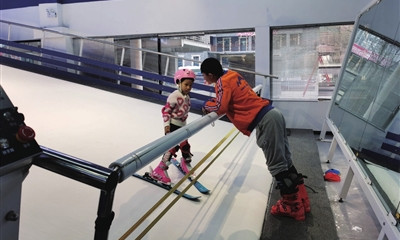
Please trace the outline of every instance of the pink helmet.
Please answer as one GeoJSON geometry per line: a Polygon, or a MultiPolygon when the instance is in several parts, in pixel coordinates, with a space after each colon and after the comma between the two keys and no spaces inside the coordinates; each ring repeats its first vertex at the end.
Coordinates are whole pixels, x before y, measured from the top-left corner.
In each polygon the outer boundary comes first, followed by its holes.
{"type": "Polygon", "coordinates": [[[180,83],[182,79],[186,79],[186,78],[195,80],[195,74],[192,70],[188,69],[180,69],[175,73],[174,77],[174,81],[177,85],[178,84],[180,83]]]}

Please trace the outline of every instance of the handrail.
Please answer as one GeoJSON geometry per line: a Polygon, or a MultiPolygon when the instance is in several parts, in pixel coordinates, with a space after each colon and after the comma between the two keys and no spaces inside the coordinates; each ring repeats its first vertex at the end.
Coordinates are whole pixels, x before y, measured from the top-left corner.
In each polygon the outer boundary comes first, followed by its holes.
{"type": "Polygon", "coordinates": [[[134,173],[139,170],[164,153],[170,149],[175,145],[187,139],[196,133],[209,124],[217,120],[223,116],[218,116],[214,111],[198,119],[179,129],[156,140],[132,152],[117,160],[110,164],[109,168],[119,168],[120,174],[119,183],[130,177],[134,173]]]}
{"type": "MultiPolygon", "coordinates": [[[[109,42],[92,38],[85,37],[68,33],[64,33],[57,31],[28,25],[19,23],[16,23],[4,20],[0,20],[0,23],[5,23],[5,24],[28,28],[50,33],[59,34],[65,36],[82,39],[100,43],[113,46],[124,48],[136,51],[140,51],[148,53],[150,53],[162,56],[174,58],[201,64],[201,61],[196,60],[177,56],[147,49],[131,47],[132,46],[127,46],[109,42]]],[[[232,67],[228,68],[237,71],[244,72],[260,76],[278,79],[278,76],[268,74],[264,74],[257,72],[239,68],[232,67]]],[[[10,34],[7,35],[10,36],[10,34]]]]}
{"type": "MultiPolygon", "coordinates": [[[[195,120],[187,125],[154,141],[132,152],[117,160],[110,164],[109,168],[118,168],[120,171],[120,176],[119,181],[121,182],[130,177],[134,173],[139,170],[164,153],[170,149],[174,146],[187,139],[196,133],[209,124],[215,121],[224,116],[223,114],[219,116],[214,112],[212,112],[200,118],[195,120]]],[[[261,89],[261,84],[252,89],[257,92],[261,89]]]]}
{"type": "Polygon", "coordinates": [[[40,146],[43,152],[42,154],[37,156],[33,158],[33,162],[35,165],[64,176],[78,181],[99,189],[102,190],[107,190],[115,188],[117,181],[117,173],[108,168],[68,155],[46,147],[44,146],[40,146]]]}

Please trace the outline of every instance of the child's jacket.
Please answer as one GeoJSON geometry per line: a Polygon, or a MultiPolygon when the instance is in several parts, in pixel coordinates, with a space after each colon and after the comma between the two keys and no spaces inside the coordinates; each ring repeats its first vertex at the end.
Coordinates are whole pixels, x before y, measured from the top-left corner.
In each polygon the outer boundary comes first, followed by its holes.
{"type": "Polygon", "coordinates": [[[164,124],[164,126],[167,126],[171,124],[171,123],[178,126],[182,127],[182,126],[186,125],[186,119],[188,118],[188,114],[190,109],[190,99],[189,95],[184,95],[178,90],[176,90],[170,94],[167,99],[167,101],[165,105],[162,109],[162,113],[164,124]]]}

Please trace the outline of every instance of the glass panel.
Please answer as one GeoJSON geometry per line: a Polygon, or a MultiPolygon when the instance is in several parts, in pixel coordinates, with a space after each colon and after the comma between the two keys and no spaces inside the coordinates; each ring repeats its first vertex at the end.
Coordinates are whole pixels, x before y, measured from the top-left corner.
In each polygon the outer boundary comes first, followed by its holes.
{"type": "Polygon", "coordinates": [[[379,2],[361,15],[358,24],[355,29],[354,38],[349,46],[345,67],[342,71],[329,116],[349,146],[349,150],[354,152],[358,159],[358,163],[372,181],[372,185],[384,206],[399,220],[400,197],[399,193],[400,185],[400,16],[399,12],[400,4],[398,0],[385,0],[379,2]]]}
{"type": "MultiPolygon", "coordinates": [[[[174,56],[179,56],[185,58],[182,60],[175,58],[163,58],[160,69],[167,70],[161,73],[172,77],[178,67],[184,67],[192,69],[196,74],[196,83],[206,84],[205,83],[200,72],[200,65],[201,61],[209,57],[214,57],[220,60],[224,68],[238,68],[253,71],[255,70],[255,57],[254,50],[255,32],[232,32],[230,33],[209,34],[199,35],[169,36],[160,38],[160,47],[159,51],[174,56]]],[[[251,86],[255,86],[255,75],[238,71],[244,76],[251,86]]],[[[144,39],[143,48],[149,49],[148,39],[144,39]]]]}
{"type": "Polygon", "coordinates": [[[353,26],[347,25],[341,25],[337,26],[326,26],[303,28],[281,29],[274,29],[272,37],[273,46],[272,47],[272,63],[273,74],[279,76],[279,79],[274,79],[272,87],[272,99],[279,99],[314,100],[321,99],[330,99],[333,93],[339,75],[340,69],[344,55],[351,33],[353,26]]]}
{"type": "MultiPolygon", "coordinates": [[[[254,52],[255,44],[255,32],[232,32],[227,33],[196,35],[172,36],[156,38],[126,39],[114,40],[120,47],[116,52],[116,60],[121,59],[123,45],[126,46],[126,52],[123,58],[123,65],[139,69],[138,65],[132,65],[133,52],[138,52],[133,47],[139,48],[139,45],[133,45],[132,41],[140,41],[140,48],[153,51],[156,53],[143,52],[142,57],[142,62],[143,70],[169,76],[173,76],[175,72],[178,68],[189,68],[196,72],[196,83],[206,84],[200,72],[200,65],[201,61],[209,57],[214,57],[220,60],[224,68],[238,68],[253,71],[255,70],[255,56],[254,52]],[[155,52],[160,52],[169,56],[160,56],[155,52]]],[[[248,73],[239,71],[246,79],[253,88],[255,84],[255,75],[248,73]]],[[[193,91],[202,92],[195,89],[193,91]]]]}

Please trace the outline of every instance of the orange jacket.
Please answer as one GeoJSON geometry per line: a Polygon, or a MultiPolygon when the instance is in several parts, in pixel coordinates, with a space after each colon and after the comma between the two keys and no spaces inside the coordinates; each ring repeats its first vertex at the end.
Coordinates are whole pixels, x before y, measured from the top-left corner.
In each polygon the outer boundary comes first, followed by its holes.
{"type": "Polygon", "coordinates": [[[252,89],[245,79],[241,75],[234,71],[228,70],[216,81],[215,87],[216,97],[205,103],[204,109],[209,112],[215,112],[219,115],[226,114],[226,115],[239,131],[248,136],[252,133],[247,129],[262,108],[270,104],[269,100],[259,97],[252,89]]]}

